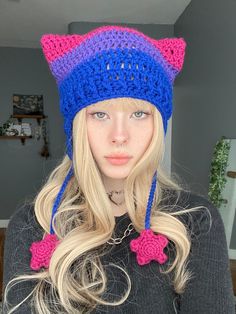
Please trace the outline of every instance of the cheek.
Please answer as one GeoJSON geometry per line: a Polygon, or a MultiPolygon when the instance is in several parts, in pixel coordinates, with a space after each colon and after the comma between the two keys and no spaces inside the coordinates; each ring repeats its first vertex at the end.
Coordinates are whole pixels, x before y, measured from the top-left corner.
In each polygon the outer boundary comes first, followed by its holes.
{"type": "Polygon", "coordinates": [[[153,124],[147,123],[149,124],[143,125],[144,126],[138,128],[137,130],[136,128],[135,134],[136,132],[136,137],[143,141],[144,143],[145,141],[145,143],[150,141],[153,135],[153,124]]]}
{"type": "Polygon", "coordinates": [[[87,131],[89,146],[90,144],[90,148],[95,158],[98,155],[100,150],[102,149],[103,145],[103,138],[104,138],[99,132],[97,129],[90,128],[89,127],[87,131]]]}
{"type": "Polygon", "coordinates": [[[141,154],[146,151],[146,150],[150,144],[151,141],[153,136],[153,126],[151,125],[147,125],[147,126],[140,128],[139,129],[136,133],[134,138],[136,138],[136,146],[137,150],[139,150],[141,154]]]}

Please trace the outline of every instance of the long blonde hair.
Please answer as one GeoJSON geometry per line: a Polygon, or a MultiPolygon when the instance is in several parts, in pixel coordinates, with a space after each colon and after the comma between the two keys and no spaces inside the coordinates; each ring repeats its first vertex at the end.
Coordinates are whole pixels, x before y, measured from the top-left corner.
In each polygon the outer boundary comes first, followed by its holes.
{"type": "MultiPolygon", "coordinates": [[[[7,295],[10,289],[19,281],[36,280],[37,283],[31,293],[20,303],[8,310],[8,314],[12,313],[31,296],[32,312],[47,314],[52,313],[51,308],[60,313],[90,313],[99,304],[116,306],[121,304],[128,298],[131,288],[131,280],[126,270],[120,266],[116,265],[127,277],[127,290],[121,298],[111,303],[102,299],[101,295],[106,291],[107,283],[107,277],[100,258],[105,252],[99,249],[109,240],[113,233],[115,225],[115,220],[112,208],[101,178],[101,174],[91,152],[86,131],[86,111],[84,107],[75,117],[73,123],[73,160],[74,174],[68,184],[57,212],[53,220],[55,233],[61,241],[55,250],[51,258],[49,268],[27,274],[23,274],[13,279],[7,284],[4,295],[4,304],[7,304],[7,295]]],[[[151,216],[151,227],[154,232],[163,234],[174,243],[175,253],[175,259],[167,271],[160,271],[165,275],[173,271],[173,287],[176,293],[180,294],[184,292],[187,282],[191,279],[193,274],[187,269],[188,258],[191,246],[189,229],[175,216],[184,215],[190,212],[206,208],[202,206],[190,208],[176,208],[181,191],[188,191],[181,182],[167,175],[162,164],[164,153],[164,136],[162,119],[158,110],[148,102],[140,99],[120,98],[119,104],[124,108],[130,107],[136,109],[150,109],[153,115],[154,129],[152,140],[148,148],[125,180],[124,185],[124,191],[125,203],[128,214],[137,232],[141,231],[144,227],[144,220],[148,197],[153,175],[156,170],[158,174],[157,181],[151,216]],[[164,197],[163,190],[176,194],[175,201],[167,208],[160,204],[164,197]]],[[[32,202],[37,220],[43,229],[45,234],[50,232],[50,222],[54,201],[71,166],[71,161],[66,154],[60,163],[52,172],[38,194],[32,202]]],[[[111,99],[103,103],[110,104],[118,100],[111,99]]],[[[168,194],[164,196],[168,198],[168,194]]]]}

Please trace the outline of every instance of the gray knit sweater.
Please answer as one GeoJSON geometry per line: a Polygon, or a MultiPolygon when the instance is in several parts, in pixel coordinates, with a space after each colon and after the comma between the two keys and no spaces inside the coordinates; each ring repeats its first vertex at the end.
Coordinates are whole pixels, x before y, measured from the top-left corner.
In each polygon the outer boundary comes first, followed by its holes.
{"type": "MultiPolygon", "coordinates": [[[[175,254],[173,243],[170,241],[164,252],[169,256],[166,264],[161,265],[153,261],[149,264],[144,266],[139,266],[136,261],[136,254],[129,250],[129,241],[139,235],[135,230],[119,244],[114,246],[109,246],[109,253],[105,254],[101,259],[107,274],[108,280],[107,292],[102,296],[109,301],[118,300],[126,290],[127,286],[126,278],[123,272],[111,265],[112,263],[124,267],[130,276],[132,288],[129,297],[121,306],[99,306],[91,313],[109,313],[146,314],[231,314],[235,313],[232,281],[224,227],[222,219],[218,210],[213,204],[203,197],[192,193],[182,192],[181,203],[176,204],[188,208],[200,205],[208,207],[212,217],[212,226],[207,212],[194,212],[187,215],[177,216],[191,231],[191,240],[192,244],[187,267],[194,276],[188,283],[183,294],[179,295],[175,293],[172,281],[173,273],[166,275],[162,274],[160,270],[166,270],[174,260],[175,254]]],[[[42,239],[43,231],[36,219],[32,206],[24,205],[17,209],[10,219],[6,235],[4,250],[4,267],[3,280],[4,288],[11,278],[18,274],[28,273],[31,271],[29,266],[31,257],[29,250],[31,243],[42,239]]],[[[19,303],[31,292],[36,283],[28,281],[17,285],[10,290],[8,298],[12,305],[19,303]]],[[[115,237],[121,236],[131,221],[127,213],[116,218],[115,237]]],[[[29,300],[21,305],[16,313],[23,314],[36,313],[30,308],[29,300]]],[[[171,198],[163,204],[166,205],[171,204],[171,198]]],[[[7,312],[4,304],[4,314],[7,312]]],[[[181,209],[177,205],[175,210],[181,209]]]]}

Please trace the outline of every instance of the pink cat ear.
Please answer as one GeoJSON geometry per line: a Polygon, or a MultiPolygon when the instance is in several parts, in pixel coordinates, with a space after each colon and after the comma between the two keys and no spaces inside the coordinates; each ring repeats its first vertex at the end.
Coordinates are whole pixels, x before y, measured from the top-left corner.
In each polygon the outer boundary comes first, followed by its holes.
{"type": "Polygon", "coordinates": [[[41,37],[40,41],[43,51],[47,61],[50,62],[54,61],[54,60],[68,52],[76,46],[81,43],[83,36],[75,34],[73,35],[67,35],[49,34],[45,34],[41,37]]]}
{"type": "Polygon", "coordinates": [[[168,63],[170,64],[179,71],[181,70],[183,66],[185,53],[186,43],[184,39],[182,38],[163,38],[165,39],[156,40],[152,40],[153,44],[157,47],[168,63]]]}

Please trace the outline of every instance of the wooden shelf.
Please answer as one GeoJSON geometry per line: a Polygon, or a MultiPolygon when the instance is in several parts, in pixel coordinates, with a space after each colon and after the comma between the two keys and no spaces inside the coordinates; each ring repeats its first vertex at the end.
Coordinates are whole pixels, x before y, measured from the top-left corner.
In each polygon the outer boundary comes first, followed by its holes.
{"type": "Polygon", "coordinates": [[[0,136],[0,139],[21,139],[22,144],[24,145],[25,143],[25,139],[28,139],[33,137],[31,136],[10,136],[2,135],[4,136],[0,136]]]}
{"type": "Polygon", "coordinates": [[[11,117],[16,118],[45,118],[48,116],[42,115],[28,115],[18,114],[14,114],[12,115],[11,116],[11,117]]]}
{"type": "MultiPolygon", "coordinates": [[[[9,117],[14,118],[16,118],[21,124],[23,118],[24,119],[37,119],[38,125],[40,125],[41,119],[44,119],[48,117],[44,115],[29,115],[17,114],[13,114],[9,117]]],[[[0,139],[21,139],[22,144],[24,145],[25,143],[25,139],[34,138],[31,136],[14,136],[0,135],[0,139]]]]}
{"type": "Polygon", "coordinates": [[[232,178],[236,179],[236,171],[228,171],[227,174],[227,176],[232,178]]]}
{"type": "Polygon", "coordinates": [[[11,118],[17,118],[20,123],[22,120],[23,119],[37,119],[38,125],[40,125],[40,120],[43,119],[47,118],[47,116],[43,115],[27,115],[19,114],[18,114],[11,115],[11,118]]]}

